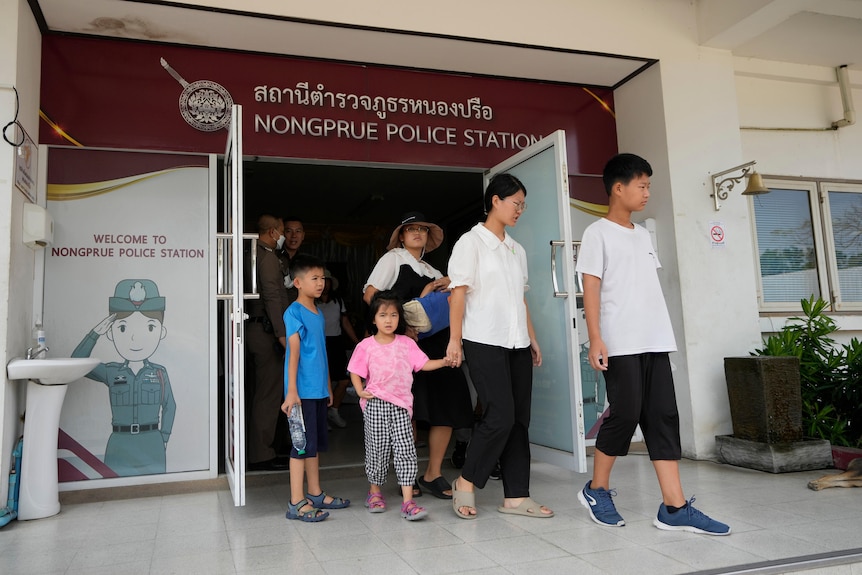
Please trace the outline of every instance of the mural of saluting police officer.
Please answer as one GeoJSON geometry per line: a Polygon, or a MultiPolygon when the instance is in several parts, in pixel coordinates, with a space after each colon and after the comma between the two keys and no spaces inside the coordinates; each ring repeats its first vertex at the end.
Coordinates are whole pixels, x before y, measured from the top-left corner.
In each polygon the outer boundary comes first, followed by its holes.
{"type": "Polygon", "coordinates": [[[112,431],[105,450],[104,463],[120,476],[166,473],[166,450],[175,417],[176,406],[166,368],[149,361],[168,332],[163,325],[166,298],[160,296],[157,284],[150,279],[124,279],[117,284],[113,296],[108,299],[108,316],[96,325],[83,339],[72,353],[72,357],[89,357],[101,336],[106,336],[113,344],[122,361],[102,363],[87,374],[87,378],[104,383],[108,388],[112,419],[112,431]]]}

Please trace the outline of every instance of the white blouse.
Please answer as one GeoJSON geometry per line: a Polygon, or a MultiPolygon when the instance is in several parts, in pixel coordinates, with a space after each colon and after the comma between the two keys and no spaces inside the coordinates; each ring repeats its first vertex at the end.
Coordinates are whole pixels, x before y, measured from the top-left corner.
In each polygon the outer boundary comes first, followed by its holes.
{"type": "Polygon", "coordinates": [[[506,233],[502,242],[480,222],[461,237],[455,245],[448,266],[448,274],[451,281],[449,288],[467,286],[462,334],[464,340],[512,349],[529,347],[530,343],[527,327],[526,306],[523,295],[529,289],[526,253],[522,246],[506,233]]]}
{"type": "Polygon", "coordinates": [[[441,273],[426,262],[418,260],[407,250],[403,248],[394,248],[382,256],[378,261],[367,280],[363,288],[363,294],[370,285],[381,291],[390,289],[396,282],[401,266],[407,264],[419,275],[438,279],[443,277],[441,273]]]}

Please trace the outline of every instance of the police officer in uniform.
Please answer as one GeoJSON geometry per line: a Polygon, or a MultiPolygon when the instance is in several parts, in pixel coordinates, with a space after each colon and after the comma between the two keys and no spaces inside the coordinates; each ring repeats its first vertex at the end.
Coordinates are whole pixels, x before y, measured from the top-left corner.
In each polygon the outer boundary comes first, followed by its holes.
{"type": "Polygon", "coordinates": [[[304,227],[301,220],[291,216],[283,218],[285,240],[282,247],[276,251],[281,263],[282,271],[285,277],[285,285],[288,291],[288,296],[289,304],[296,300],[298,296],[298,292],[294,285],[289,273],[291,263],[298,253],[305,237],[304,227]]]}
{"type": "Polygon", "coordinates": [[[166,298],[160,296],[157,285],[153,281],[145,279],[126,279],[118,283],[113,297],[109,298],[109,315],[87,334],[74,351],[71,357],[89,357],[101,336],[106,335],[122,358],[122,362],[102,363],[87,374],[87,378],[104,383],[108,387],[112,418],[112,431],[107,444],[104,459],[105,464],[120,476],[166,473],[166,448],[170,437],[176,411],[176,406],[167,372],[164,367],[149,361],[166,334],[163,324],[166,298]]]}
{"type": "Polygon", "coordinates": [[[249,468],[259,470],[287,469],[289,462],[288,457],[277,457],[277,450],[282,440],[275,435],[281,414],[280,407],[283,399],[284,381],[283,376],[286,339],[283,314],[289,304],[288,292],[285,286],[281,263],[277,253],[285,243],[284,226],[280,219],[265,213],[258,219],[258,234],[256,270],[260,299],[247,301],[246,346],[253,359],[255,373],[253,395],[247,443],[249,468]]]}

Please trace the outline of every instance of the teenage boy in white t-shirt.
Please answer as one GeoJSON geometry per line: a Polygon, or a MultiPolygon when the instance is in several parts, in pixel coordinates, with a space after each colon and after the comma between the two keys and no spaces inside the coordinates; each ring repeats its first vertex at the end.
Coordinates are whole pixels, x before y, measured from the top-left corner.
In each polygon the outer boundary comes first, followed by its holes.
{"type": "Polygon", "coordinates": [[[649,198],[652,169],[647,161],[633,154],[618,154],[604,167],[603,180],[609,199],[608,216],[591,224],[584,232],[576,270],[583,275],[584,305],[590,345],[588,357],[593,368],[604,372],[610,410],[597,435],[593,477],[578,494],[579,501],[589,510],[592,521],[604,526],[622,526],[626,523],[616,510],[611,497],[617,494],[609,488],[611,470],[617,457],[627,455],[635,428],[640,424],[648,451],[656,472],[663,499],[653,524],[660,529],[688,531],[713,535],[728,535],[731,527],[712,519],[692,506],[693,498],[687,502],[681,485],[678,462],[681,457],[679,421],[669,357],[676,348],[672,327],[656,271],[660,266],[648,230],[631,222],[631,213],[643,210],[649,198]]]}

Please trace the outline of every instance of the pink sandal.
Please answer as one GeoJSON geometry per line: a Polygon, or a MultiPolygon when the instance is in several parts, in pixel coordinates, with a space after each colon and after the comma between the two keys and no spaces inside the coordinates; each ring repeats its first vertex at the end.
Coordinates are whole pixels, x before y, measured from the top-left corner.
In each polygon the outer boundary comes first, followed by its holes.
{"type": "Polygon", "coordinates": [[[402,504],[400,513],[401,517],[409,521],[413,521],[421,519],[427,516],[428,513],[426,509],[416,504],[414,500],[410,500],[402,504]]]}
{"type": "Polygon", "coordinates": [[[369,491],[365,502],[365,506],[370,513],[381,513],[385,511],[386,507],[385,499],[381,491],[375,493],[369,491]]]}

